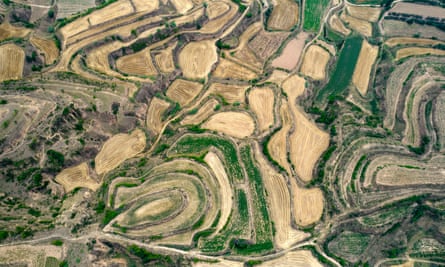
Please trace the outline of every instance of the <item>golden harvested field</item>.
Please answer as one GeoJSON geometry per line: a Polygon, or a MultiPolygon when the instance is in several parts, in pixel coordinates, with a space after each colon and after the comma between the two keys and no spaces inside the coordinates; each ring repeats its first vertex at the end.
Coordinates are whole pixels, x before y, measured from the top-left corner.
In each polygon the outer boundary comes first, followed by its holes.
{"type": "Polygon", "coordinates": [[[119,73],[111,69],[110,66],[108,56],[112,51],[119,49],[123,44],[115,41],[99,47],[93,50],[87,55],[86,60],[86,64],[89,68],[94,70],[100,73],[105,74],[111,76],[122,78],[126,78],[119,73]]]}
{"type": "Polygon", "coordinates": [[[356,18],[369,21],[372,22],[377,22],[379,18],[381,12],[381,8],[374,7],[360,6],[346,5],[346,9],[349,15],[356,18]]]}
{"type": "Polygon", "coordinates": [[[289,190],[285,178],[274,170],[261,152],[257,143],[254,150],[255,152],[255,157],[261,170],[263,180],[267,194],[267,198],[269,205],[269,210],[276,229],[275,242],[278,247],[285,249],[289,247],[293,244],[302,240],[309,236],[307,233],[293,229],[291,223],[292,220],[291,215],[291,200],[289,190]]]}
{"type": "Polygon", "coordinates": [[[254,72],[236,63],[226,59],[221,58],[219,61],[217,66],[214,72],[213,71],[213,76],[220,78],[227,79],[229,78],[233,79],[244,80],[251,80],[259,76],[254,72]]]}
{"type": "Polygon", "coordinates": [[[116,61],[116,67],[122,72],[129,74],[140,75],[144,76],[157,75],[158,73],[155,67],[152,62],[152,59],[150,53],[150,49],[146,48],[136,53],[121,57],[116,61]]]}
{"type": "Polygon", "coordinates": [[[157,134],[160,133],[161,130],[163,126],[162,119],[162,115],[167,109],[170,105],[170,103],[166,101],[156,97],[154,97],[151,101],[149,107],[147,111],[147,115],[146,120],[147,128],[157,134]]]}
{"type": "Polygon", "coordinates": [[[211,20],[203,26],[199,31],[203,34],[209,34],[216,33],[221,30],[223,29],[223,27],[227,25],[229,21],[235,17],[238,12],[238,6],[231,2],[225,2],[230,6],[229,10],[222,15],[217,18],[211,20]]]}
{"type": "Polygon", "coordinates": [[[37,37],[33,35],[30,39],[30,42],[37,48],[44,53],[45,59],[45,64],[53,64],[57,59],[59,54],[59,50],[56,45],[54,41],[55,40],[37,37]]]}
{"type": "Polygon", "coordinates": [[[431,48],[413,47],[409,47],[405,48],[402,48],[398,50],[397,49],[395,60],[399,60],[408,57],[412,56],[431,55],[436,55],[443,56],[445,55],[445,51],[443,50],[431,48]]]}
{"type": "Polygon", "coordinates": [[[324,80],[326,75],[326,67],[330,57],[329,53],[321,47],[317,45],[311,45],[307,50],[304,56],[302,65],[300,71],[306,76],[308,76],[315,80],[324,80]]]}
{"type": "Polygon", "coordinates": [[[290,166],[287,160],[287,136],[292,126],[292,119],[289,110],[287,101],[283,98],[280,110],[280,115],[282,123],[282,127],[276,134],[272,136],[268,144],[268,150],[272,158],[276,161],[283,167],[284,167],[289,174],[291,174],[290,166]]]}
{"type": "Polygon", "coordinates": [[[1,45],[0,48],[0,81],[21,79],[23,74],[23,70],[25,57],[25,52],[18,46],[14,44],[10,43],[9,44],[1,45]]]}
{"type": "Polygon", "coordinates": [[[71,191],[79,187],[87,188],[93,191],[95,191],[99,188],[101,184],[96,181],[89,176],[89,169],[88,164],[85,162],[77,166],[65,169],[56,176],[54,179],[64,187],[66,193],[71,191]]]}
{"type": "Polygon", "coordinates": [[[312,179],[312,172],[317,161],[320,156],[329,147],[329,135],[320,129],[311,121],[306,117],[301,109],[295,105],[296,98],[304,92],[305,86],[305,79],[295,75],[288,80],[288,82],[283,84],[283,89],[289,97],[289,105],[293,115],[295,128],[294,132],[290,135],[290,158],[295,168],[296,172],[303,181],[308,182],[312,179]]]}
{"type": "Polygon", "coordinates": [[[212,171],[218,183],[218,189],[222,197],[221,201],[222,201],[220,209],[221,214],[220,219],[218,223],[215,228],[215,233],[217,233],[223,228],[227,221],[230,215],[232,210],[233,200],[233,193],[231,185],[223,164],[217,155],[217,154],[210,152],[205,156],[204,160],[208,165],[212,171]]]}
{"type": "Polygon", "coordinates": [[[290,0],[276,0],[277,4],[273,8],[272,13],[269,18],[267,23],[269,28],[276,30],[280,30],[289,31],[294,25],[298,23],[299,17],[299,8],[298,4],[294,1],[290,0]]]}
{"type": "Polygon", "coordinates": [[[147,12],[151,12],[159,8],[159,0],[152,0],[148,1],[144,0],[131,0],[137,12],[143,12],[141,11],[147,12]]]}
{"type": "Polygon", "coordinates": [[[344,24],[339,18],[338,16],[334,14],[334,15],[331,16],[329,20],[329,24],[332,28],[333,30],[342,34],[346,36],[350,34],[351,32],[351,30],[347,28],[344,24]]]}
{"type": "Polygon", "coordinates": [[[182,71],[184,76],[188,78],[195,79],[205,78],[210,71],[214,63],[216,63],[218,58],[214,41],[210,40],[204,40],[206,41],[192,42],[187,44],[179,54],[179,65],[182,71]]]}
{"type": "Polygon", "coordinates": [[[308,226],[319,221],[323,213],[324,203],[324,199],[322,191],[318,188],[305,189],[298,186],[295,180],[292,177],[290,181],[292,191],[293,207],[294,214],[296,223],[301,226],[308,226]]]}
{"type": "Polygon", "coordinates": [[[51,245],[23,244],[21,245],[13,245],[9,246],[7,245],[0,247],[0,262],[5,266],[30,266],[34,267],[41,266],[45,266],[45,257],[53,257],[61,260],[64,256],[64,247],[59,247],[51,245]]]}
{"type": "Polygon", "coordinates": [[[278,68],[290,70],[294,69],[298,62],[304,47],[306,39],[308,38],[308,34],[304,32],[301,32],[296,39],[292,39],[285,47],[282,52],[281,55],[272,61],[272,66],[278,68]]]}
{"type": "Polygon", "coordinates": [[[256,54],[258,58],[262,60],[263,62],[271,56],[276,52],[283,42],[289,35],[289,33],[283,32],[267,32],[263,30],[253,38],[248,44],[249,48],[256,54]]]}
{"type": "Polygon", "coordinates": [[[354,17],[352,17],[343,12],[340,17],[345,23],[347,23],[350,28],[367,37],[373,36],[372,35],[372,27],[371,23],[364,20],[358,19],[354,17]]]}
{"type": "Polygon", "coordinates": [[[265,81],[268,82],[274,83],[280,87],[281,87],[282,82],[289,77],[289,74],[287,72],[279,70],[274,70],[267,80],[265,81]]]}
{"type": "Polygon", "coordinates": [[[181,125],[195,124],[195,125],[199,124],[205,120],[212,114],[213,114],[215,109],[218,104],[218,101],[214,99],[211,99],[201,106],[196,114],[189,115],[184,118],[181,122],[181,125]]]}
{"type": "Polygon", "coordinates": [[[331,55],[336,55],[336,49],[333,45],[326,42],[320,39],[317,39],[316,42],[316,44],[322,47],[328,51],[331,55]]]}
{"type": "Polygon", "coordinates": [[[211,2],[208,4],[207,11],[207,15],[210,20],[212,20],[220,16],[226,12],[230,9],[230,5],[227,4],[227,3],[220,1],[216,2],[211,2]]]}
{"type": "Polygon", "coordinates": [[[238,102],[240,103],[244,103],[245,101],[245,93],[247,89],[250,86],[246,85],[229,84],[217,83],[212,83],[209,87],[205,96],[210,95],[220,96],[224,98],[224,100],[231,104],[238,102]]]}
{"type": "Polygon", "coordinates": [[[130,134],[118,134],[112,137],[105,142],[101,150],[97,155],[95,159],[95,167],[97,174],[101,175],[106,173],[112,170],[118,166],[123,162],[128,159],[133,157],[138,154],[144,150],[146,143],[146,139],[145,134],[141,129],[136,129],[130,134]]]}
{"type": "Polygon", "coordinates": [[[362,95],[366,95],[369,83],[371,71],[379,51],[379,47],[370,45],[366,40],[363,40],[360,52],[356,66],[353,74],[352,81],[362,95]]]}
{"type": "Polygon", "coordinates": [[[399,45],[428,45],[445,44],[445,42],[429,39],[416,38],[408,37],[395,37],[388,39],[385,43],[387,46],[392,47],[399,45]]]}
{"type": "Polygon", "coordinates": [[[193,6],[193,3],[189,0],[170,0],[170,1],[173,5],[177,11],[179,13],[183,14],[190,10],[193,6]]]}
{"type": "Polygon", "coordinates": [[[255,114],[257,118],[258,122],[258,128],[261,132],[266,130],[274,124],[274,106],[275,98],[273,90],[269,88],[255,88],[250,91],[248,97],[250,107],[255,114]]]}
{"type": "Polygon", "coordinates": [[[200,83],[181,79],[176,79],[169,87],[167,90],[166,95],[172,100],[179,103],[182,107],[190,103],[201,91],[203,87],[204,86],[200,83]]]}
{"type": "Polygon", "coordinates": [[[194,262],[193,261],[192,266],[197,267],[241,267],[245,266],[243,262],[232,261],[221,259],[217,262],[206,262],[202,261],[194,262]]]}
{"type": "Polygon", "coordinates": [[[6,22],[3,22],[0,26],[0,41],[2,41],[9,38],[17,37],[22,38],[26,36],[30,31],[29,29],[20,27],[16,27],[6,22]]]}
{"type": "Polygon", "coordinates": [[[255,35],[258,32],[262,29],[262,25],[259,21],[249,26],[240,36],[238,40],[238,45],[235,49],[231,50],[229,54],[226,54],[226,58],[227,58],[235,62],[244,66],[252,68],[256,72],[260,72],[263,65],[263,62],[260,61],[252,50],[248,47],[248,43],[255,35]]]}
{"type": "Polygon", "coordinates": [[[243,138],[251,136],[255,130],[255,125],[254,121],[251,116],[245,113],[241,112],[235,112],[230,111],[218,113],[209,118],[202,126],[202,128],[223,133],[236,138],[243,138]]]}
{"type": "Polygon", "coordinates": [[[173,50],[176,45],[176,42],[175,44],[155,54],[155,61],[157,65],[162,72],[169,73],[174,71],[175,70],[175,66],[173,60],[173,50]]]}
{"type": "Polygon", "coordinates": [[[257,266],[264,267],[318,267],[322,267],[323,265],[319,263],[317,259],[313,256],[311,252],[307,250],[300,250],[296,251],[292,251],[287,253],[283,256],[269,261],[266,261],[257,266]]]}

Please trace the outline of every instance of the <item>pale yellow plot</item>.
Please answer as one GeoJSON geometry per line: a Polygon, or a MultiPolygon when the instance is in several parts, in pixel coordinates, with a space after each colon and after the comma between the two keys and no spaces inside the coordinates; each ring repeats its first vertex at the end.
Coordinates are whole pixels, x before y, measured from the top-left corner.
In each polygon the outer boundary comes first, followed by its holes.
{"type": "Polygon", "coordinates": [[[369,83],[371,71],[378,54],[379,49],[378,46],[373,46],[369,44],[366,40],[363,40],[360,52],[353,75],[352,79],[353,83],[357,88],[362,95],[366,95],[369,83]]]}
{"type": "Polygon", "coordinates": [[[212,114],[214,113],[215,109],[218,104],[218,101],[214,99],[211,99],[205,103],[198,111],[196,114],[189,115],[184,118],[180,123],[181,125],[194,124],[199,124],[205,120],[212,114]]]}
{"type": "Polygon", "coordinates": [[[160,133],[161,130],[163,126],[163,117],[162,119],[163,114],[168,108],[170,105],[170,103],[166,101],[156,97],[154,97],[151,101],[149,107],[147,111],[146,123],[148,129],[156,133],[156,134],[160,133]]]}
{"type": "Polygon", "coordinates": [[[282,128],[275,134],[271,138],[268,144],[268,150],[272,158],[286,170],[288,174],[291,174],[291,170],[287,158],[287,136],[289,132],[292,127],[292,118],[289,109],[287,101],[283,98],[280,110],[280,115],[282,123],[282,128]]]}
{"type": "Polygon", "coordinates": [[[250,107],[255,114],[257,118],[258,122],[258,128],[260,131],[264,131],[270,128],[274,123],[274,105],[275,99],[273,90],[269,88],[253,88],[249,93],[248,98],[250,107]]]}
{"type": "Polygon", "coordinates": [[[54,41],[55,40],[42,38],[33,35],[30,39],[30,42],[38,49],[43,52],[43,53],[45,57],[45,64],[52,64],[56,61],[59,54],[59,50],[56,45],[54,41]]]}
{"type": "Polygon", "coordinates": [[[12,25],[5,21],[0,26],[0,41],[2,41],[6,39],[15,37],[22,38],[26,36],[30,31],[30,29],[19,27],[12,26],[12,25]]]}
{"type": "Polygon", "coordinates": [[[142,12],[142,11],[146,12],[150,12],[155,10],[158,9],[159,5],[159,0],[131,0],[137,12],[142,12]]]}
{"type": "Polygon", "coordinates": [[[445,42],[439,41],[440,40],[426,39],[419,38],[405,37],[395,37],[387,40],[385,43],[387,46],[392,47],[399,45],[430,45],[445,44],[445,42]]]}
{"type": "Polygon", "coordinates": [[[269,82],[274,83],[279,86],[281,87],[282,82],[289,77],[289,73],[288,73],[284,71],[278,70],[274,70],[270,76],[267,80],[266,82],[269,82]]]}
{"type": "Polygon", "coordinates": [[[176,79],[169,87],[167,90],[166,95],[171,99],[176,102],[177,102],[182,106],[184,106],[190,103],[200,92],[203,86],[201,83],[195,82],[190,81],[182,79],[176,79]]]}
{"type": "Polygon", "coordinates": [[[144,75],[157,75],[158,72],[152,62],[152,59],[150,53],[150,49],[146,48],[136,53],[124,56],[119,58],[116,62],[116,66],[120,71],[129,74],[146,76],[144,75]]]}
{"type": "Polygon", "coordinates": [[[90,189],[95,191],[99,188],[101,184],[89,176],[89,169],[88,164],[84,162],[81,164],[74,167],[66,168],[55,177],[55,180],[59,183],[64,187],[66,193],[67,193],[77,188],[81,187],[90,189]]]}
{"type": "Polygon", "coordinates": [[[216,18],[220,16],[226,12],[230,9],[230,6],[226,3],[221,1],[215,2],[211,1],[213,2],[208,3],[208,6],[206,10],[208,18],[211,20],[216,18]]]}
{"type": "MultiPolygon", "coordinates": [[[[92,13],[88,16],[88,20],[91,25],[97,25],[117,18],[131,13],[134,12],[133,6],[131,2],[128,0],[121,0],[107,6],[104,8],[99,10],[92,13]]],[[[154,1],[149,1],[152,2],[157,2],[156,0],[154,1]]],[[[145,4],[148,5],[153,5],[151,4],[145,4]]]]}
{"type": "Polygon", "coordinates": [[[193,261],[192,266],[197,267],[241,267],[245,266],[243,262],[232,261],[221,259],[219,259],[218,262],[208,262],[202,261],[194,262],[193,261]]]}
{"type": "Polygon", "coordinates": [[[175,67],[173,59],[173,50],[176,45],[176,42],[175,44],[161,51],[155,55],[155,61],[157,65],[162,72],[169,73],[174,71],[175,67]]]}
{"type": "Polygon", "coordinates": [[[202,128],[223,133],[236,138],[245,138],[250,136],[254,133],[255,129],[255,125],[254,121],[251,116],[245,113],[241,112],[224,112],[218,113],[209,118],[202,126],[202,128]]]}
{"type": "Polygon", "coordinates": [[[136,129],[130,134],[118,134],[112,137],[105,142],[101,150],[98,154],[95,159],[95,167],[97,174],[101,175],[108,172],[112,170],[118,166],[126,160],[135,156],[141,152],[145,149],[146,141],[145,133],[141,129],[136,129]]]}
{"type": "Polygon", "coordinates": [[[409,48],[404,48],[400,49],[396,52],[396,56],[395,60],[399,60],[407,57],[414,56],[433,55],[444,56],[445,54],[445,50],[436,49],[432,48],[412,47],[407,47],[409,48]]]}
{"type": "Polygon", "coordinates": [[[328,62],[330,58],[329,52],[317,45],[311,45],[307,50],[304,56],[302,65],[300,71],[306,76],[308,76],[315,80],[324,80],[326,75],[326,67],[328,62]]]}
{"type": "Polygon", "coordinates": [[[335,31],[347,36],[351,33],[351,30],[347,28],[339,18],[338,16],[334,14],[334,15],[331,16],[329,20],[329,24],[332,28],[335,31]]]}
{"type": "Polygon", "coordinates": [[[287,252],[284,256],[268,261],[266,261],[257,266],[266,267],[322,267],[323,265],[314,257],[310,251],[306,250],[300,250],[296,251],[287,252]]]}
{"type": "Polygon", "coordinates": [[[244,103],[245,101],[245,93],[247,89],[250,86],[246,85],[230,84],[216,83],[212,83],[208,89],[206,95],[212,95],[219,96],[223,97],[226,102],[232,104],[237,102],[240,103],[244,103]]]}
{"type": "Polygon", "coordinates": [[[320,39],[317,39],[316,42],[317,45],[319,45],[325,49],[332,55],[336,55],[336,48],[332,45],[320,39]]]}
{"type": "Polygon", "coordinates": [[[247,80],[251,80],[259,76],[254,72],[244,67],[229,60],[225,59],[220,59],[218,64],[213,74],[214,77],[230,79],[247,80]]]}
{"type": "Polygon", "coordinates": [[[340,17],[349,27],[350,28],[367,37],[371,37],[372,35],[372,26],[370,22],[352,17],[346,14],[346,12],[343,12],[340,17]]]}
{"type": "Polygon", "coordinates": [[[305,227],[315,223],[319,221],[323,213],[324,203],[324,199],[322,191],[318,188],[313,188],[309,189],[301,188],[296,183],[295,179],[291,178],[290,182],[291,182],[293,205],[293,209],[294,213],[295,221],[298,225],[305,227]]]}
{"type": "Polygon", "coordinates": [[[23,74],[24,61],[25,57],[25,52],[18,46],[11,43],[0,46],[0,81],[21,79],[23,74]]]}
{"type": "Polygon", "coordinates": [[[277,0],[274,6],[271,14],[268,20],[268,27],[275,30],[282,30],[286,31],[291,30],[292,27],[298,23],[299,17],[299,7],[296,1],[289,0],[277,0]]]}
{"type": "Polygon", "coordinates": [[[170,1],[174,6],[178,13],[183,14],[190,10],[193,6],[193,3],[189,0],[170,0],[170,1]]]}
{"type": "Polygon", "coordinates": [[[377,22],[380,16],[381,10],[382,9],[377,7],[361,6],[352,5],[348,5],[347,4],[346,9],[349,15],[356,18],[369,21],[372,22],[377,22]]]}
{"type": "Polygon", "coordinates": [[[205,78],[210,71],[213,64],[218,60],[216,49],[216,47],[213,40],[206,40],[204,41],[192,42],[186,45],[180,53],[179,56],[179,65],[182,71],[184,76],[188,78],[197,79],[205,78]]]}

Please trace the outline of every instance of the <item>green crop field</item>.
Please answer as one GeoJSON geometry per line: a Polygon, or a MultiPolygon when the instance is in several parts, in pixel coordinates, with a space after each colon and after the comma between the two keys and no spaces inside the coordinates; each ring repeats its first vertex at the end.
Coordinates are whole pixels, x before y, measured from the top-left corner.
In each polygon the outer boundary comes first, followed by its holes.
{"type": "Polygon", "coordinates": [[[319,28],[320,28],[324,13],[325,13],[330,2],[329,0],[309,0],[304,2],[304,17],[303,28],[305,31],[314,32],[318,32],[319,28]]]}

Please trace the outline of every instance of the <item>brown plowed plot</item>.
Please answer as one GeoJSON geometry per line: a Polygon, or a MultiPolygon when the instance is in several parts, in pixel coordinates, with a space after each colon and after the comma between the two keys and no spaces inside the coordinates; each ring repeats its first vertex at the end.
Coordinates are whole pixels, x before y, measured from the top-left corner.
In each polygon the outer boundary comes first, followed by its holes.
{"type": "Polygon", "coordinates": [[[202,125],[202,128],[223,133],[236,138],[244,138],[249,136],[253,134],[255,129],[255,125],[254,121],[251,116],[245,113],[239,112],[233,112],[224,112],[218,113],[214,115],[202,125]]]}
{"type": "Polygon", "coordinates": [[[269,210],[276,229],[275,241],[278,247],[283,248],[289,248],[292,244],[302,240],[309,236],[307,233],[293,229],[291,225],[292,218],[291,217],[291,198],[285,178],[271,167],[260,151],[257,143],[255,150],[255,157],[261,170],[263,180],[267,194],[267,198],[269,205],[269,210]]]}
{"type": "Polygon", "coordinates": [[[268,20],[268,27],[272,29],[288,31],[295,25],[298,23],[299,15],[299,8],[298,4],[294,1],[290,0],[276,0],[277,4],[273,8],[272,13],[268,20]]]}
{"type": "Polygon", "coordinates": [[[445,8],[442,8],[438,6],[426,5],[411,3],[399,2],[394,5],[389,11],[389,12],[393,12],[400,13],[416,15],[426,17],[434,17],[438,18],[443,19],[445,18],[445,8]]]}
{"type": "Polygon", "coordinates": [[[291,183],[294,215],[296,223],[301,226],[308,226],[319,221],[323,213],[324,199],[322,192],[319,188],[314,188],[310,189],[300,188],[297,184],[293,177],[291,179],[291,183]]]}
{"type": "Polygon", "coordinates": [[[258,56],[258,58],[264,61],[274,54],[281,45],[282,43],[289,35],[288,33],[278,32],[267,32],[263,30],[255,36],[255,38],[248,43],[249,48],[258,56]]]}
{"type": "Polygon", "coordinates": [[[338,32],[346,36],[350,34],[351,33],[350,29],[347,28],[339,18],[337,15],[332,15],[329,20],[329,25],[331,26],[333,30],[338,32]]]}
{"type": "Polygon", "coordinates": [[[251,25],[240,35],[238,47],[231,51],[226,57],[238,63],[252,68],[256,68],[258,73],[262,67],[263,63],[258,59],[253,51],[247,45],[250,39],[254,37],[254,35],[262,29],[262,25],[259,21],[251,25]],[[230,54],[235,53],[234,54],[233,58],[230,54]]]}
{"type": "Polygon", "coordinates": [[[284,68],[282,69],[292,70],[297,64],[304,47],[308,34],[304,32],[301,32],[296,39],[292,39],[285,47],[281,55],[272,61],[272,66],[278,68],[284,68]]]}
{"type": "Polygon", "coordinates": [[[100,184],[89,176],[89,168],[87,163],[83,163],[77,166],[65,169],[56,176],[54,179],[64,187],[66,193],[71,191],[79,187],[88,188],[95,191],[100,187],[100,184]]]}
{"type": "Polygon", "coordinates": [[[13,44],[8,44],[0,46],[0,81],[21,79],[23,74],[24,61],[25,57],[25,52],[19,47],[13,44]]]}
{"type": "Polygon", "coordinates": [[[200,92],[203,86],[201,83],[180,79],[176,79],[169,87],[167,90],[166,95],[172,100],[179,103],[182,107],[190,103],[200,92]]]}
{"type": "Polygon", "coordinates": [[[182,14],[186,12],[192,8],[193,7],[193,3],[189,0],[170,0],[170,1],[174,6],[177,11],[177,12],[182,14]]]}
{"type": "Polygon", "coordinates": [[[212,95],[219,96],[223,97],[225,101],[231,104],[238,102],[239,103],[244,103],[245,101],[245,92],[249,86],[247,85],[228,84],[218,83],[212,83],[208,89],[206,95],[206,96],[210,94],[212,95]]]}
{"type": "Polygon", "coordinates": [[[33,36],[30,38],[30,42],[37,48],[44,53],[45,57],[45,63],[47,64],[51,64],[55,62],[56,61],[59,54],[59,50],[55,44],[54,40],[50,39],[41,38],[39,37],[33,36]]]}
{"type": "Polygon", "coordinates": [[[319,263],[319,261],[314,257],[310,251],[306,250],[300,250],[296,251],[292,251],[287,253],[283,256],[272,260],[264,262],[257,266],[264,267],[318,267],[322,267],[323,265],[319,263]]]}
{"type": "Polygon", "coordinates": [[[445,54],[445,50],[435,49],[431,48],[413,47],[407,47],[409,48],[404,48],[400,49],[396,52],[396,56],[395,60],[399,60],[408,57],[413,56],[432,55],[444,56],[445,54]]]}
{"type": "Polygon", "coordinates": [[[181,125],[194,124],[196,125],[199,124],[209,117],[212,113],[213,114],[215,109],[218,104],[218,101],[214,99],[211,99],[205,103],[198,111],[196,114],[186,116],[181,122],[181,125]]]}
{"type": "Polygon", "coordinates": [[[160,70],[161,71],[167,73],[173,72],[175,69],[175,67],[173,59],[173,50],[176,45],[176,42],[175,44],[155,54],[155,61],[160,70]]]}
{"type": "Polygon", "coordinates": [[[220,16],[226,12],[230,9],[230,6],[228,4],[221,1],[219,2],[210,2],[206,10],[208,18],[211,20],[216,18],[220,16]]]}
{"type": "Polygon", "coordinates": [[[137,12],[141,12],[143,11],[148,12],[146,11],[151,12],[159,8],[159,0],[149,0],[151,1],[143,0],[131,0],[136,9],[137,12]]]}
{"type": "Polygon", "coordinates": [[[369,44],[366,40],[363,40],[360,52],[356,66],[354,71],[352,80],[354,84],[362,95],[365,95],[367,92],[371,71],[374,63],[377,57],[379,49],[378,46],[373,46],[369,44]]]}
{"type": "Polygon", "coordinates": [[[366,20],[372,22],[377,22],[379,18],[381,12],[381,8],[362,6],[353,6],[347,5],[346,9],[349,14],[353,17],[360,19],[366,20]]]}
{"type": "Polygon", "coordinates": [[[249,93],[248,98],[250,107],[255,114],[257,118],[258,122],[258,128],[261,132],[266,130],[270,128],[274,123],[274,105],[275,99],[273,90],[269,88],[253,88],[249,93]]]}
{"type": "Polygon", "coordinates": [[[224,226],[227,222],[231,213],[232,209],[233,201],[233,193],[231,185],[223,164],[217,155],[212,152],[208,152],[204,159],[204,160],[208,165],[213,172],[216,179],[219,185],[219,192],[222,197],[222,201],[220,209],[220,218],[216,227],[215,233],[218,233],[224,226]]]}
{"type": "Polygon", "coordinates": [[[290,166],[287,160],[287,135],[293,125],[291,125],[292,121],[291,115],[289,112],[288,103],[283,98],[280,110],[280,115],[282,122],[282,127],[276,134],[272,136],[268,144],[268,150],[272,158],[276,161],[283,167],[284,167],[289,174],[291,174],[290,166]]]}
{"type": "Polygon", "coordinates": [[[257,77],[258,75],[254,72],[238,64],[226,59],[220,59],[218,63],[218,65],[213,73],[214,78],[215,77],[229,79],[247,80],[251,80],[257,77]]]}
{"type": "Polygon", "coordinates": [[[443,90],[442,93],[437,97],[435,105],[435,110],[433,117],[434,123],[436,128],[437,140],[437,144],[439,145],[439,149],[442,153],[443,152],[445,151],[445,93],[443,90]]]}
{"type": "Polygon", "coordinates": [[[343,21],[347,23],[350,28],[367,37],[371,37],[372,35],[372,27],[371,23],[364,20],[358,19],[354,17],[352,17],[343,12],[340,17],[343,21]]]}
{"type": "Polygon", "coordinates": [[[136,53],[129,55],[121,57],[116,61],[116,66],[120,71],[128,74],[143,75],[156,75],[157,71],[154,65],[153,65],[149,49],[145,49],[136,53]]]}
{"type": "Polygon", "coordinates": [[[287,80],[289,82],[283,84],[283,89],[289,97],[289,105],[293,115],[295,128],[294,132],[290,135],[290,158],[295,168],[295,170],[301,179],[306,182],[311,180],[314,166],[321,154],[328,148],[329,142],[329,135],[321,130],[305,116],[303,111],[298,108],[295,103],[297,97],[303,93],[305,88],[305,80],[302,78],[295,75],[287,80]]]}
{"type": "Polygon", "coordinates": [[[445,184],[445,156],[435,156],[427,164],[405,165],[400,161],[401,165],[384,165],[381,167],[377,168],[376,181],[377,184],[392,186],[417,185],[430,184],[445,184]]]}
{"type": "Polygon", "coordinates": [[[22,38],[26,36],[30,31],[29,29],[18,27],[13,26],[6,22],[5,22],[0,25],[0,41],[2,41],[9,38],[16,37],[22,38]]]}
{"type": "Polygon", "coordinates": [[[154,97],[151,101],[149,107],[147,111],[147,115],[146,120],[147,128],[157,134],[160,133],[161,130],[163,126],[162,120],[162,116],[163,114],[167,109],[170,105],[170,103],[166,101],[156,97],[154,97]]]}
{"type": "Polygon", "coordinates": [[[206,41],[192,42],[187,44],[179,54],[179,65],[185,77],[195,79],[205,78],[210,71],[213,65],[218,59],[216,51],[216,46],[212,40],[204,40],[206,41]]]}
{"type": "Polygon", "coordinates": [[[144,150],[146,143],[146,139],[145,134],[141,129],[136,129],[130,134],[118,134],[112,137],[105,142],[101,150],[97,155],[95,159],[95,167],[97,174],[101,175],[108,172],[112,170],[121,164],[121,163],[130,158],[133,157],[144,150]]]}
{"type": "Polygon", "coordinates": [[[307,50],[304,56],[302,65],[300,71],[306,76],[308,76],[315,80],[321,80],[325,79],[326,71],[326,67],[330,57],[329,53],[321,47],[317,45],[311,45],[307,50]]]}
{"type": "Polygon", "coordinates": [[[79,0],[75,1],[71,0],[58,0],[57,3],[57,19],[65,18],[77,13],[80,12],[84,11],[90,8],[96,7],[95,0],[79,0]]]}
{"type": "Polygon", "coordinates": [[[402,37],[396,37],[388,39],[385,43],[386,45],[392,47],[399,45],[435,45],[440,44],[445,45],[445,42],[437,41],[439,40],[425,39],[420,38],[402,37]]]}

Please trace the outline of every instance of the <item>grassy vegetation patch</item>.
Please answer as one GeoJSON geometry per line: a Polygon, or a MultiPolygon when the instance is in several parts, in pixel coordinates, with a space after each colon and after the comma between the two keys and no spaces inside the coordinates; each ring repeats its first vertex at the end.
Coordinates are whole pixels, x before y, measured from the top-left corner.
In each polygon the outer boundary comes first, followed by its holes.
{"type": "Polygon", "coordinates": [[[303,29],[306,31],[316,32],[319,30],[322,20],[323,15],[326,10],[328,6],[330,1],[328,0],[309,0],[304,2],[304,18],[303,29]]]}
{"type": "Polygon", "coordinates": [[[362,255],[365,251],[370,241],[370,236],[364,234],[353,232],[343,232],[333,240],[328,245],[330,251],[333,253],[346,258],[349,258],[362,255]]]}

